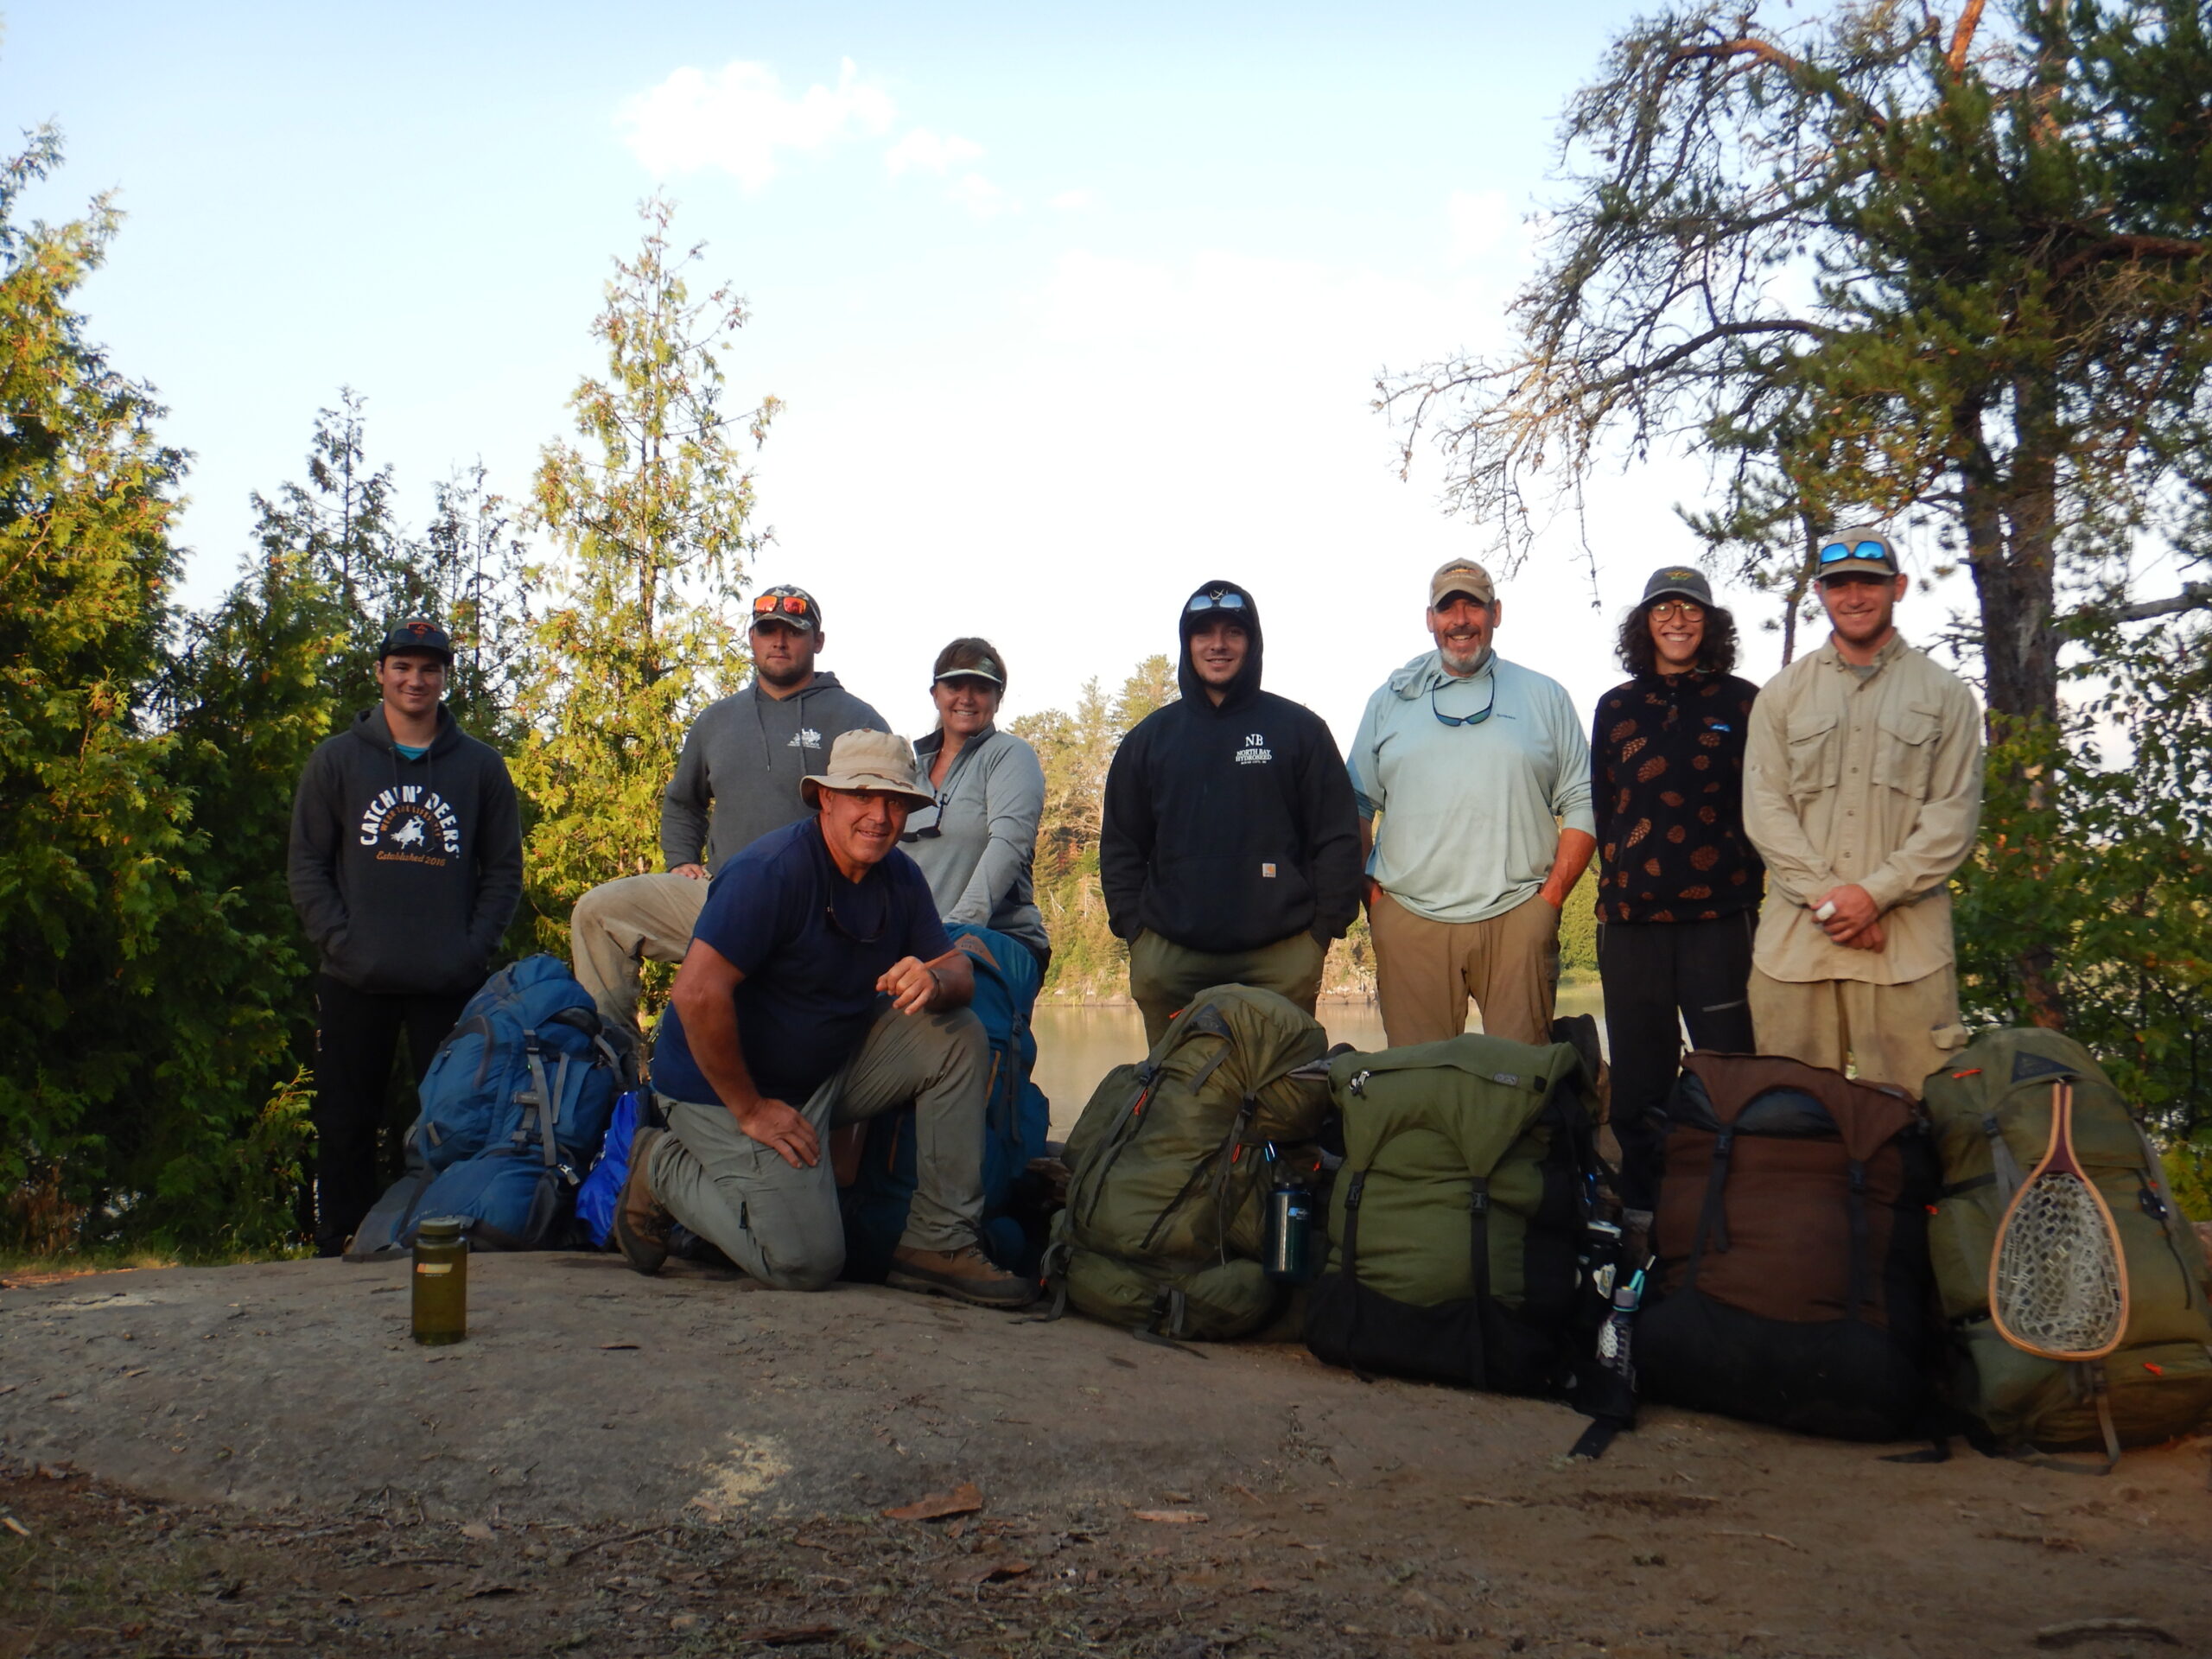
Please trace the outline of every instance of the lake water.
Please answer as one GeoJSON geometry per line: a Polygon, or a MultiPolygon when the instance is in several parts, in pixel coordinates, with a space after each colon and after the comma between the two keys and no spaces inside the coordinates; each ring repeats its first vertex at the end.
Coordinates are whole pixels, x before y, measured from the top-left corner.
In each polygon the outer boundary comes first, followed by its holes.
{"type": "MultiPolygon", "coordinates": [[[[1142,1058],[1146,1052],[1141,1016],[1135,1006],[1039,1005],[1033,1022],[1040,1054],[1033,1077],[1051,1101],[1052,1139],[1065,1138],[1099,1080],[1116,1065],[1142,1058]]],[[[1318,1011],[1332,1043],[1346,1042],[1363,1051],[1387,1046],[1378,1007],[1372,1003],[1324,1003],[1318,1011]]],[[[1556,1008],[1561,1016],[1586,1013],[1599,1016],[1600,1038],[1603,1041],[1602,997],[1596,982],[1562,987],[1556,1008]]],[[[1480,1019],[1471,1016],[1467,1029],[1480,1032],[1480,1019]]]]}

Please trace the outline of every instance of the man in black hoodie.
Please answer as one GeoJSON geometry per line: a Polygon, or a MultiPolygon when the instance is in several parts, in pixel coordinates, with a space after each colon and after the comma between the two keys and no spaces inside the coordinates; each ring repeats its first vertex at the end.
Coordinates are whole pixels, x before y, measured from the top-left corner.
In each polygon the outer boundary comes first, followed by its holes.
{"type": "Polygon", "coordinates": [[[1261,690],[1262,636],[1254,600],[1241,586],[1210,581],[1187,600],[1180,618],[1179,699],[1147,715],[1120,744],[1106,781],[1100,855],[1102,884],[1111,930],[1130,945],[1130,993],[1144,1014],[1148,1044],[1156,1045],[1190,995],[1215,984],[1238,983],[1273,989],[1312,1013],[1330,939],[1341,936],[1358,912],[1361,877],[1356,809],[1341,755],[1325,721],[1302,706],[1261,690]]]}
{"type": "Polygon", "coordinates": [[[836,738],[850,729],[890,730],[883,716],[814,664],[823,640],[820,607],[810,594],[797,587],[778,585],[755,596],[748,636],[755,677],[747,686],[702,709],[688,734],[661,806],[660,841],[666,872],[618,877],[585,893],[571,912],[572,968],[612,1028],[636,1033],[642,959],[681,963],[687,953],[713,873],[759,836],[811,815],[801,794],[801,778],[819,769],[836,738]]]}
{"type": "Polygon", "coordinates": [[[313,752],[296,791],[287,862],[290,895],[320,957],[315,1106],[316,1241],[320,1255],[338,1255],[377,1196],[376,1144],[398,1038],[404,1027],[417,1083],[486,970],[522,893],[522,848],[515,791],[502,758],[487,746],[461,733],[441,702],[453,657],[448,636],[434,622],[402,622],[385,636],[375,671],[382,701],[313,752]]]}

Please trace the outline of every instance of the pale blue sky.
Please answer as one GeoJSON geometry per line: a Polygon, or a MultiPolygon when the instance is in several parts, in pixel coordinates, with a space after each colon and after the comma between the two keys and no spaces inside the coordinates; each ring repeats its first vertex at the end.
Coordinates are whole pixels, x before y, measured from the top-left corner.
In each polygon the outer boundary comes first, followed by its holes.
{"type": "MultiPolygon", "coordinates": [[[[112,186],[130,217],[86,305],[121,369],[154,382],[172,411],[164,432],[197,454],[184,528],[196,597],[216,592],[247,547],[248,493],[298,475],[314,412],[348,384],[367,397],[371,442],[419,524],[435,479],[480,454],[497,487],[521,495],[538,444],[568,430],[564,397],[595,359],[587,332],[612,255],[634,245],[638,199],[661,184],[682,204],[677,229],[749,298],[753,321],[725,359],[736,402],[772,391],[788,404],[759,461],[761,517],[778,534],[756,574],[813,587],[828,610],[830,665],[911,734],[923,728],[927,660],[956,632],[993,635],[1013,665],[1009,712],[1068,700],[1089,673],[1114,681],[1146,651],[1171,648],[1177,602],[1202,577],[1243,580],[1262,600],[1273,688],[1314,704],[1347,740],[1367,690],[1416,650],[1426,572],[1487,536],[1437,512],[1433,478],[1395,480],[1393,435],[1367,407],[1375,370],[1498,339],[1563,102],[1633,9],[1626,3],[1461,7],[595,6],[164,7],[50,1],[8,12],[0,98],[15,129],[51,116],[66,130],[70,164],[35,206],[53,216],[112,186]]],[[[1564,678],[1583,708],[1613,678],[1606,638],[1649,569],[1694,550],[1669,509],[1700,477],[1679,465],[1605,482],[1592,494],[1604,606],[1594,613],[1567,528],[1510,582],[1503,652],[1564,678]]],[[[1774,646],[1753,634],[1753,672],[1770,667],[1774,646]]]]}

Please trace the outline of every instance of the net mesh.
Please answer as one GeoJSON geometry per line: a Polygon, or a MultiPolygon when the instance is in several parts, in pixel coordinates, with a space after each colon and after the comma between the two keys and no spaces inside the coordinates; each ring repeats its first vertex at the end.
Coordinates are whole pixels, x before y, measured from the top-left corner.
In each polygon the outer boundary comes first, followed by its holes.
{"type": "Polygon", "coordinates": [[[2109,1347],[2120,1334],[2124,1309],[2120,1271],[2103,1217],[2086,1183],[2071,1173],[2045,1172],[2023,1192],[2001,1241],[1995,1273],[1995,1311],[2006,1332],[2019,1344],[2051,1356],[2090,1354],[2109,1347]]]}

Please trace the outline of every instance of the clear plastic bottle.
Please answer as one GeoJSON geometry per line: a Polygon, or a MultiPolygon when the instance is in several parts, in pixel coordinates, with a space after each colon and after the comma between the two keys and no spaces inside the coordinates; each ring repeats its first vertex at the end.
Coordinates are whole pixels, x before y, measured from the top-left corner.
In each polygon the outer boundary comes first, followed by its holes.
{"type": "Polygon", "coordinates": [[[468,1252],[461,1220],[457,1217],[427,1218],[419,1224],[412,1260],[412,1332],[415,1342],[427,1345],[447,1345],[465,1338],[468,1252]]]}

